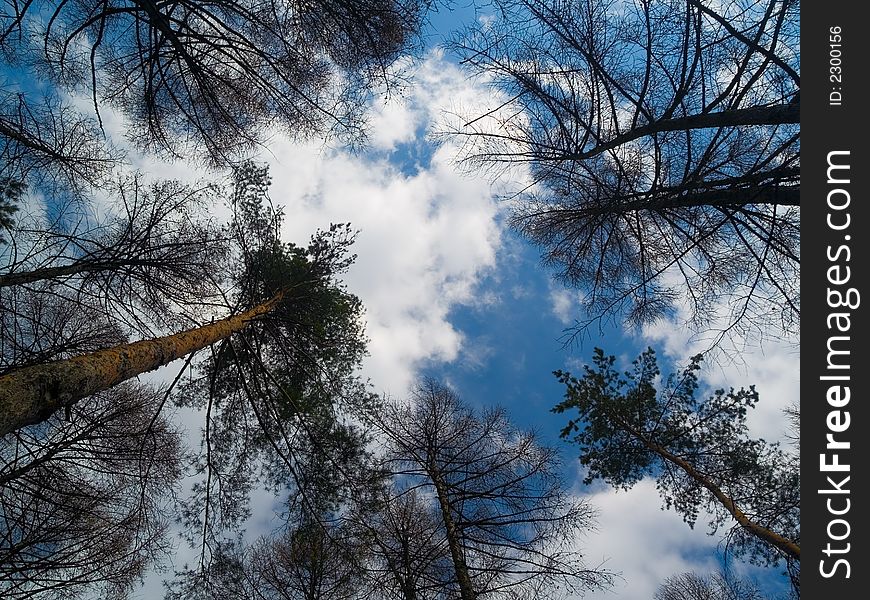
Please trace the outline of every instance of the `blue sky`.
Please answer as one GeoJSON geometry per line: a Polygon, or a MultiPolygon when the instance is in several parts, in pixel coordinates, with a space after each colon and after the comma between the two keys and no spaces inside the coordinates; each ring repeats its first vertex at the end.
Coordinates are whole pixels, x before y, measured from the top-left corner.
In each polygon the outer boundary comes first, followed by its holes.
{"type": "MultiPolygon", "coordinates": [[[[417,377],[428,375],[442,379],[473,405],[504,405],[519,426],[537,429],[544,441],[559,445],[558,432],[565,418],[548,412],[563,394],[551,371],[563,368],[577,373],[596,345],[627,363],[650,345],[658,350],[666,373],[701,348],[679,323],[662,322],[638,332],[611,327],[587,339],[582,346],[564,347],[560,339],[564,329],[580,316],[576,291],[562,289],[539,264],[538,253],[505,227],[505,204],[497,198],[528,183],[528,174],[519,169],[492,178],[464,170],[456,162],[462,151],[448,141],[436,146],[427,134],[440,128],[454,113],[477,114],[500,104],[499,96],[482,82],[468,79],[447,53],[437,49],[444,35],[479,15],[467,0],[455,0],[452,12],[442,8],[432,16],[423,57],[399,61],[413,81],[402,93],[376,101],[371,108],[372,132],[369,149],[357,154],[326,148],[317,140],[298,145],[276,134],[260,157],[271,165],[273,202],[286,208],[285,235],[291,240],[305,244],[312,232],[333,222],[350,222],[361,231],[354,249],[359,258],[346,277],[347,287],[365,303],[370,355],[362,371],[379,393],[402,397],[417,377]]],[[[603,486],[584,488],[573,448],[564,443],[566,479],[575,492],[586,496],[599,508],[598,530],[577,541],[591,564],[601,563],[624,578],[609,592],[585,596],[594,600],[648,598],[666,577],[689,570],[706,571],[716,568],[716,539],[707,535],[702,523],[691,531],[674,512],[663,512],[653,482],[643,481],[630,491],[617,493],[603,486]]],[[[799,356],[795,340],[754,347],[708,368],[703,377],[709,386],[758,384],[762,405],[749,420],[753,433],[772,440],[781,438],[785,424],[779,410],[797,399],[799,356]]],[[[186,163],[163,164],[151,157],[132,155],[135,166],[161,176],[193,181],[209,174],[186,163]]],[[[108,110],[102,115],[107,131],[120,140],[126,128],[122,118],[108,110]]],[[[159,597],[159,576],[150,576],[139,598],[159,597]]],[[[264,533],[262,514],[255,515],[249,537],[264,533]]],[[[256,510],[268,511],[274,502],[266,496],[255,501],[256,510]]],[[[774,573],[754,572],[774,584],[781,583],[774,573]]],[[[185,550],[180,546],[176,568],[184,562],[185,550]]],[[[200,425],[191,417],[188,427],[193,431],[200,425]]]]}

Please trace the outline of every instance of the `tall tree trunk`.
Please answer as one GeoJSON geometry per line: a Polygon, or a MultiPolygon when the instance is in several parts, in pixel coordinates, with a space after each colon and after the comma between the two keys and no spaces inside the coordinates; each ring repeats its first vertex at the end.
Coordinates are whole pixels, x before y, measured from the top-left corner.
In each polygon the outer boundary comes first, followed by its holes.
{"type": "Polygon", "coordinates": [[[71,405],[85,397],[110,388],[128,379],[160,367],[221,340],[245,328],[249,322],[272,311],[285,296],[283,290],[270,299],[247,311],[201,327],[158,338],[130,343],[67,359],[22,368],[0,377],[0,436],[25,426],[45,421],[58,409],[71,405]]]}
{"type": "Polygon", "coordinates": [[[450,504],[443,481],[437,471],[431,470],[430,475],[436,490],[443,521],[445,526],[447,540],[460,590],[461,600],[476,600],[476,597],[459,541],[458,533],[450,511],[450,504]]]}
{"type": "Polygon", "coordinates": [[[133,259],[114,261],[106,260],[102,261],[98,260],[94,261],[80,260],[66,265],[42,268],[29,271],[16,272],[0,275],[0,287],[4,287],[27,284],[45,280],[54,279],[85,273],[103,271],[108,271],[129,266],[151,265],[158,266],[156,261],[149,261],[133,259]]]}
{"type": "Polygon", "coordinates": [[[402,565],[405,577],[398,577],[402,594],[405,600],[417,600],[416,587],[416,581],[411,576],[413,569],[412,562],[410,556],[409,539],[405,538],[401,539],[402,549],[402,565]]]}
{"type": "Polygon", "coordinates": [[[716,112],[689,115],[684,117],[657,120],[645,125],[633,128],[606,141],[602,141],[587,151],[576,153],[568,153],[562,156],[554,157],[563,160],[585,160],[640,138],[664,132],[757,125],[769,125],[798,124],[800,120],[800,102],[780,105],[742,108],[716,112]]]}
{"type": "Polygon", "coordinates": [[[574,207],[555,204],[545,209],[527,213],[513,219],[518,223],[535,218],[547,217],[556,223],[594,218],[604,215],[621,215],[636,211],[662,211],[672,209],[710,207],[729,208],[733,207],[737,209],[755,205],[778,206],[800,206],[800,186],[781,187],[765,184],[750,188],[707,190],[682,194],[668,194],[669,190],[656,195],[650,194],[640,199],[618,200],[608,204],[596,204],[588,206],[574,207]]]}

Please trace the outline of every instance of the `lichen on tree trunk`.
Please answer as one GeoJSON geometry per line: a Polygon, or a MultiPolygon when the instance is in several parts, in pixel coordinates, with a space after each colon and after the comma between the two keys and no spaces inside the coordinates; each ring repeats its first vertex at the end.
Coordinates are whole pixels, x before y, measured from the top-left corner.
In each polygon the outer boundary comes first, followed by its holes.
{"type": "Polygon", "coordinates": [[[81,399],[112,387],[128,379],[158,368],[223,339],[245,328],[249,322],[271,312],[282,300],[284,294],[282,290],[270,299],[244,312],[201,327],[158,338],[125,344],[79,356],[18,369],[0,377],[0,436],[26,426],[46,421],[56,410],[70,406],[81,399]]]}

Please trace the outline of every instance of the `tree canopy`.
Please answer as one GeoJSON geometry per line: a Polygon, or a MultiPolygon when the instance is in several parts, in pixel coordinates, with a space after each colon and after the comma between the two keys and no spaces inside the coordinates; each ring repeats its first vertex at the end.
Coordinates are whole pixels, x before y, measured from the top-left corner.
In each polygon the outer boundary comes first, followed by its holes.
{"type": "Polygon", "coordinates": [[[620,374],[614,367],[615,358],[596,348],[592,362],[579,378],[557,370],[558,380],[566,386],[565,399],[554,408],[553,412],[574,414],[560,434],[580,447],[580,463],[586,467],[586,484],[598,478],[619,489],[628,489],[645,477],[653,477],[666,506],[678,512],[691,527],[703,511],[710,513],[712,531],[728,523],[727,548],[762,564],[773,565],[784,562],[797,589],[800,557],[800,478],[798,457],[782,450],[778,444],[749,437],[746,422],[747,414],[760,400],[755,387],[715,391],[706,399],[697,399],[700,356],[695,356],[681,373],[669,376],[659,388],[657,382],[659,371],[655,354],[650,348],[633,362],[632,369],[620,374]]]}
{"type": "Polygon", "coordinates": [[[71,408],[68,416],[55,415],[39,426],[26,428],[0,438],[0,517],[5,525],[0,532],[0,594],[9,599],[92,597],[124,597],[156,560],[164,558],[172,546],[165,534],[171,518],[171,500],[181,474],[182,439],[175,425],[164,415],[156,414],[165,392],[132,382],[90,397],[71,408]]]}
{"type": "Polygon", "coordinates": [[[748,581],[739,579],[727,571],[723,571],[709,576],[705,576],[690,572],[671,576],[663,583],[655,593],[654,600],[764,600],[764,596],[754,584],[748,581]]]}
{"type": "MultiPolygon", "coordinates": [[[[117,3],[81,2],[10,3],[0,10],[0,48],[12,65],[39,71],[60,88],[90,95],[99,122],[101,106],[117,108],[129,119],[131,140],[140,147],[170,156],[204,156],[221,165],[261,142],[271,129],[278,128],[297,138],[332,130],[347,139],[361,134],[361,100],[374,85],[390,83],[392,62],[412,45],[427,4],[414,0],[343,0],[312,3],[277,0],[192,2],[182,1],[125,0],[117,3]]],[[[79,169],[95,156],[78,152],[97,145],[73,142],[73,137],[87,136],[86,119],[60,111],[56,105],[40,115],[25,89],[9,97],[8,119],[0,111],[0,135],[29,161],[49,160],[52,165],[79,169]],[[31,136],[30,124],[56,123],[45,141],[43,128],[31,136]]]]}
{"type": "Polygon", "coordinates": [[[543,250],[543,260],[562,282],[583,290],[586,315],[577,318],[576,334],[586,334],[591,325],[612,319],[638,325],[681,313],[698,332],[714,330],[714,343],[730,336],[788,334],[799,319],[799,47],[798,1],[743,0],[714,7],[698,0],[557,2],[552,0],[500,0],[496,20],[472,28],[453,44],[468,69],[487,78],[507,99],[488,126],[484,115],[463,115],[462,124],[443,133],[467,140],[465,161],[485,168],[514,163],[529,164],[535,185],[514,196],[512,226],[543,250]]]}
{"type": "Polygon", "coordinates": [[[501,597],[533,585],[539,598],[558,588],[579,591],[604,587],[611,575],[600,568],[587,566],[580,551],[573,547],[575,537],[592,524],[592,509],[588,504],[571,496],[562,485],[557,451],[538,442],[534,433],[516,430],[502,409],[490,409],[478,415],[449,388],[432,380],[424,380],[416,387],[410,404],[384,408],[377,424],[388,438],[386,471],[397,475],[400,496],[415,490],[434,495],[432,509],[454,569],[445,589],[464,600],[487,597],[501,597]]]}

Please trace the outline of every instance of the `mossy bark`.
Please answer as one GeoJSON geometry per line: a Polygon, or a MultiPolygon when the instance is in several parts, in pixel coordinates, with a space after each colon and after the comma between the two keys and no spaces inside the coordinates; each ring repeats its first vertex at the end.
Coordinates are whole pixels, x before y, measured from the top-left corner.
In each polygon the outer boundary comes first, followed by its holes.
{"type": "Polygon", "coordinates": [[[269,313],[283,299],[283,291],[268,300],[247,311],[201,327],[158,338],[130,343],[67,359],[21,368],[0,377],[0,435],[47,420],[55,411],[73,404],[81,399],[112,387],[128,379],[160,367],[221,340],[245,328],[249,322],[269,313]]]}

